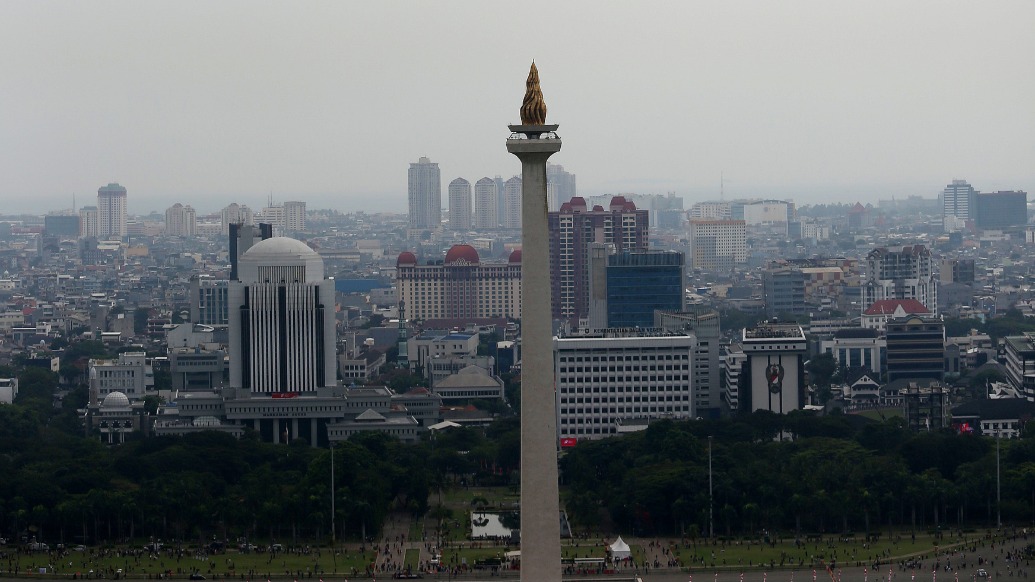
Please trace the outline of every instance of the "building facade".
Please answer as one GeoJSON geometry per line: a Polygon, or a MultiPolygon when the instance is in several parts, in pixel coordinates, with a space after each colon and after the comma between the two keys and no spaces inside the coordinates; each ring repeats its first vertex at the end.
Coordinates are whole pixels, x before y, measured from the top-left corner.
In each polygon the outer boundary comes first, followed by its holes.
{"type": "Polygon", "coordinates": [[[283,203],[283,222],[282,227],[284,232],[290,233],[303,232],[306,230],[306,202],[302,201],[287,201],[283,203]]]}
{"type": "Polygon", "coordinates": [[[767,410],[781,415],[802,408],[806,405],[804,363],[807,346],[806,338],[801,327],[795,324],[762,324],[756,327],[744,329],[741,346],[747,359],[740,375],[739,410],[748,414],[757,410],[767,410]]]}
{"type": "Polygon", "coordinates": [[[220,211],[221,227],[224,234],[229,233],[230,225],[235,224],[251,225],[254,224],[254,213],[248,206],[235,203],[231,203],[220,211]]]}
{"type": "Polygon", "coordinates": [[[405,306],[407,318],[415,320],[450,318],[464,319],[496,317],[521,318],[521,250],[512,252],[507,263],[481,263],[476,249],[466,244],[451,247],[442,263],[419,265],[414,253],[406,252],[399,254],[396,271],[398,298],[405,306]]]}
{"type": "Polygon", "coordinates": [[[582,197],[576,197],[562,204],[560,211],[548,213],[550,245],[550,260],[552,311],[555,318],[570,320],[589,317],[589,259],[590,247],[594,242],[613,245],[616,253],[635,252],[644,252],[648,250],[649,217],[646,210],[637,210],[635,204],[626,201],[624,197],[615,196],[607,209],[597,205],[590,210],[582,197]]]}
{"type": "Polygon", "coordinates": [[[939,269],[935,268],[931,251],[922,244],[892,248],[884,247],[875,249],[867,255],[867,280],[863,286],[862,311],[866,311],[875,302],[888,299],[915,299],[930,310],[933,314],[938,315],[938,289],[939,269]]]}
{"type": "Polygon", "coordinates": [[[239,258],[239,280],[229,283],[230,343],[230,386],[260,395],[312,393],[323,387],[336,385],[334,297],[333,281],[323,278],[323,261],[311,248],[299,241],[282,237],[274,237],[255,244],[239,258]]]}
{"type": "Polygon", "coordinates": [[[976,219],[976,210],[977,191],[968,183],[964,180],[953,180],[951,184],[946,186],[942,193],[943,227],[944,232],[953,232],[962,229],[965,225],[966,221],[976,219]]]}
{"type": "Polygon", "coordinates": [[[469,181],[463,178],[456,178],[449,184],[448,189],[449,214],[448,222],[450,230],[457,231],[466,231],[471,230],[472,224],[472,214],[471,209],[472,199],[471,186],[469,181]]]}
{"type": "Polygon", "coordinates": [[[196,235],[197,225],[196,211],[189,205],[184,206],[178,202],[165,211],[165,233],[167,236],[188,237],[192,237],[196,235]]]}
{"type": "Polygon", "coordinates": [[[627,330],[605,330],[593,336],[575,336],[554,338],[554,374],[556,381],[558,438],[599,439],[618,434],[623,422],[668,418],[685,419],[692,417],[692,378],[691,365],[695,341],[693,335],[627,330]]]}
{"type": "MultiPolygon", "coordinates": [[[[600,267],[593,256],[590,261],[590,326],[601,328],[650,328],[655,326],[655,310],[678,312],[683,311],[685,294],[684,289],[685,275],[684,254],[676,251],[648,251],[608,254],[602,266],[605,270],[604,277],[599,277],[596,271],[600,267]],[[597,295],[603,295],[607,320],[598,325],[594,321],[594,313],[598,308],[597,295]],[[604,287],[603,293],[597,288],[602,279],[604,287]]],[[[590,253],[595,253],[595,247],[604,245],[593,244],[590,253]]]]}
{"type": "Polygon", "coordinates": [[[473,227],[478,230],[493,230],[499,227],[498,216],[498,197],[496,181],[487,177],[483,177],[476,182],[474,190],[474,212],[473,227]]]}
{"type": "Polygon", "coordinates": [[[190,281],[190,303],[191,323],[215,326],[220,325],[229,325],[228,280],[215,279],[209,276],[194,275],[190,281]]]}
{"type": "Polygon", "coordinates": [[[99,237],[99,209],[95,206],[85,206],[79,209],[80,227],[80,238],[95,237],[99,237]]]}
{"type": "Polygon", "coordinates": [[[99,188],[97,197],[98,219],[98,238],[106,240],[120,240],[128,235],[127,224],[127,189],[116,183],[111,183],[106,186],[99,188]]]}
{"type": "Polygon", "coordinates": [[[977,214],[976,227],[983,229],[999,229],[1023,226],[1027,221],[1027,196],[1025,191],[998,191],[991,193],[980,193],[976,194],[977,214]]]}
{"type": "Polygon", "coordinates": [[[886,325],[886,381],[890,382],[901,379],[926,378],[941,381],[945,373],[945,339],[944,324],[941,319],[910,316],[888,321],[886,325]]]}
{"type": "Polygon", "coordinates": [[[414,230],[437,230],[441,225],[441,178],[438,163],[432,163],[428,157],[420,157],[417,163],[411,163],[409,168],[408,177],[409,229],[414,230]]]}
{"type": "Polygon", "coordinates": [[[689,224],[689,237],[691,256],[691,264],[693,268],[708,271],[730,271],[747,261],[746,226],[745,220],[722,220],[690,219],[689,224]]]}
{"type": "Polygon", "coordinates": [[[505,229],[520,229],[522,224],[521,207],[522,179],[520,176],[514,176],[506,181],[504,185],[501,210],[502,212],[501,227],[505,229]]]}

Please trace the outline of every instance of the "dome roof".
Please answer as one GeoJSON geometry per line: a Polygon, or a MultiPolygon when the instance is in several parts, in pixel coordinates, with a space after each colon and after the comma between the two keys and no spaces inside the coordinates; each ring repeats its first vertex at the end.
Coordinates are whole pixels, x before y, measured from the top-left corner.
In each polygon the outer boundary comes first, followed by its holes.
{"type": "Polygon", "coordinates": [[[251,259],[261,260],[264,258],[286,258],[290,257],[297,258],[306,258],[317,254],[315,251],[303,242],[289,237],[273,237],[254,244],[241,258],[247,257],[251,259]]]}
{"type": "Polygon", "coordinates": [[[516,249],[509,255],[508,262],[511,263],[521,263],[522,259],[522,249],[516,249]]]}
{"type": "Polygon", "coordinates": [[[127,396],[123,393],[119,391],[112,391],[103,398],[101,405],[104,408],[115,408],[128,407],[130,406],[130,402],[127,396]]]}
{"type": "Polygon", "coordinates": [[[478,251],[471,246],[464,244],[460,244],[452,246],[447,253],[444,261],[445,265],[458,264],[477,264],[479,261],[478,251]]]}
{"type": "Polygon", "coordinates": [[[399,256],[397,260],[397,266],[402,265],[416,265],[418,262],[416,257],[414,253],[407,251],[403,251],[399,256]]]}
{"type": "Polygon", "coordinates": [[[192,425],[195,427],[217,427],[221,425],[221,423],[219,419],[213,416],[199,416],[192,421],[192,425]]]}
{"type": "Polygon", "coordinates": [[[322,257],[302,241],[286,237],[273,237],[253,244],[239,259],[239,279],[247,284],[260,282],[260,267],[264,268],[273,267],[273,270],[263,269],[261,278],[267,281],[284,280],[288,282],[295,280],[307,283],[318,283],[324,279],[324,266],[322,257]],[[298,277],[297,267],[303,267],[303,277],[298,277]]]}

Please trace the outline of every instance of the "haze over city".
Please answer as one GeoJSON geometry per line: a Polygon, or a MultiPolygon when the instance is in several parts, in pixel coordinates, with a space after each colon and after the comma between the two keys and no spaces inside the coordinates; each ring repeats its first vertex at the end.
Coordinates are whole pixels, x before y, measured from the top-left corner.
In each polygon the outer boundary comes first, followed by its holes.
{"type": "Polygon", "coordinates": [[[559,123],[566,149],[552,160],[578,175],[580,194],[673,192],[693,202],[718,197],[720,176],[725,176],[725,197],[791,197],[801,204],[938,194],[952,178],[965,178],[979,190],[1035,190],[1035,113],[1030,96],[1035,93],[1035,4],[1030,2],[704,3],[550,2],[352,3],[263,4],[248,2],[112,2],[9,2],[0,7],[0,59],[4,72],[0,97],[4,213],[41,212],[90,203],[99,185],[116,181],[128,188],[130,213],[146,213],[179,201],[210,213],[233,201],[260,207],[268,200],[306,200],[310,208],[406,212],[406,167],[423,155],[440,164],[444,180],[515,174],[520,168],[503,147],[508,123],[516,123],[528,61],[537,59],[551,123],[559,123]]]}

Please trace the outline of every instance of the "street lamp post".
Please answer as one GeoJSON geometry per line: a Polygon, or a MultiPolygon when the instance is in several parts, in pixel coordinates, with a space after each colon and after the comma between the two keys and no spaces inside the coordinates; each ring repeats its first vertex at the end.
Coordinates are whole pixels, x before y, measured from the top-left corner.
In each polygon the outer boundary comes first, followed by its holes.
{"type": "Polygon", "coordinates": [[[997,497],[997,529],[1002,529],[1001,512],[1001,490],[1000,467],[1000,431],[996,430],[996,458],[997,468],[996,475],[997,497]]]}
{"type": "Polygon", "coordinates": [[[708,441],[709,480],[709,538],[714,538],[713,499],[713,483],[712,460],[712,447],[713,437],[709,434],[708,441]]]}

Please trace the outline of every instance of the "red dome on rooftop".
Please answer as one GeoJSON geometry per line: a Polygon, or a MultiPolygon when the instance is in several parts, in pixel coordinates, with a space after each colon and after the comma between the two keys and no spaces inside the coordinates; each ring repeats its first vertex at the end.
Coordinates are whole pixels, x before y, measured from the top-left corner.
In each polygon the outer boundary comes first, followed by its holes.
{"type": "Polygon", "coordinates": [[[405,251],[399,254],[397,261],[397,266],[404,265],[416,265],[418,262],[416,257],[413,252],[405,251]]]}
{"type": "Polygon", "coordinates": [[[522,257],[522,249],[515,249],[509,256],[508,263],[521,263],[522,257]]]}
{"type": "Polygon", "coordinates": [[[447,253],[444,261],[445,265],[457,263],[476,264],[479,262],[479,256],[477,251],[472,246],[464,244],[459,244],[451,247],[447,253]]]}

